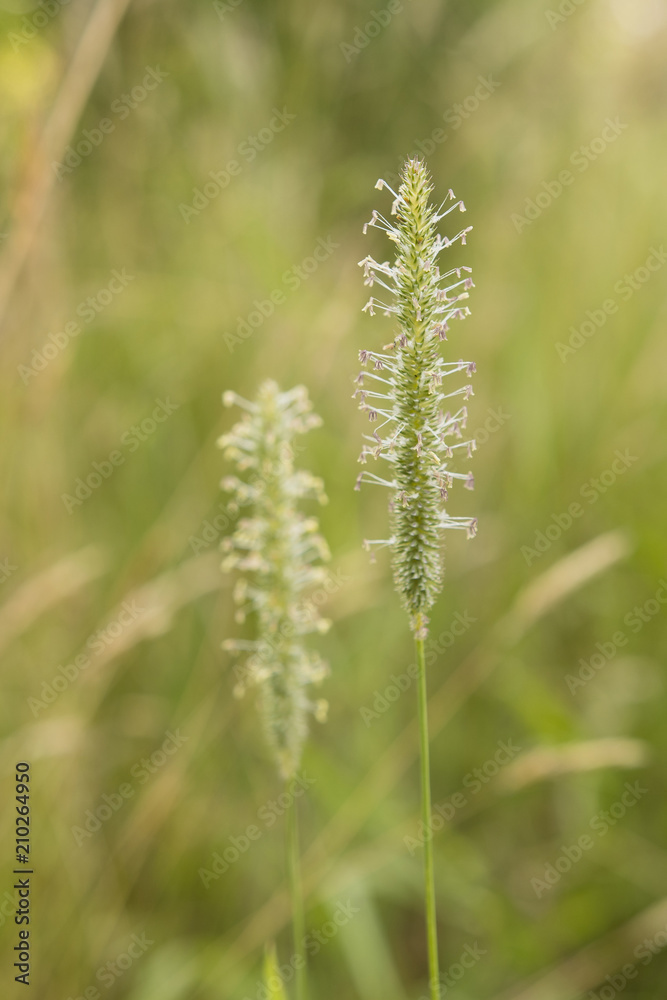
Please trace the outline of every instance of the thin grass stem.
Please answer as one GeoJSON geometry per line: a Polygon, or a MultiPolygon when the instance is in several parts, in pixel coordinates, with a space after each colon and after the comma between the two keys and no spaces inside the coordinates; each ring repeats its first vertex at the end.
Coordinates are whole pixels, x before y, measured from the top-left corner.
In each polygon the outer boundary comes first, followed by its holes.
{"type": "Polygon", "coordinates": [[[439,1000],[439,969],[434,871],[432,837],[428,833],[431,829],[431,800],[427,694],[424,639],[416,638],[415,643],[419,670],[418,693],[418,703],[420,747],[421,795],[422,819],[424,834],[424,871],[425,905],[428,951],[429,979],[431,1000],[439,1000]]]}
{"type": "Polygon", "coordinates": [[[305,925],[303,895],[301,880],[297,803],[297,799],[286,785],[286,789],[290,802],[286,814],[287,871],[292,913],[293,941],[293,961],[295,969],[295,1000],[306,1000],[306,963],[304,947],[305,925]]]}

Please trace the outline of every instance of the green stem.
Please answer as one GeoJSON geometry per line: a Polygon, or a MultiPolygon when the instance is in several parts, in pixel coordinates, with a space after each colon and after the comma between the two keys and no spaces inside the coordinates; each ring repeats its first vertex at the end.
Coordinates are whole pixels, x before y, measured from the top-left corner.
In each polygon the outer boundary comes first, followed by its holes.
{"type": "Polygon", "coordinates": [[[424,835],[424,878],[430,990],[431,1000],[439,1000],[439,972],[433,852],[431,829],[431,798],[427,695],[424,639],[415,639],[419,670],[418,695],[420,742],[421,788],[422,819],[424,835]]]}
{"type": "Polygon", "coordinates": [[[287,870],[292,912],[293,938],[295,974],[295,1000],[306,1000],[306,963],[304,947],[305,927],[303,897],[301,882],[297,805],[297,799],[287,785],[286,790],[290,800],[286,815],[287,870]]]}

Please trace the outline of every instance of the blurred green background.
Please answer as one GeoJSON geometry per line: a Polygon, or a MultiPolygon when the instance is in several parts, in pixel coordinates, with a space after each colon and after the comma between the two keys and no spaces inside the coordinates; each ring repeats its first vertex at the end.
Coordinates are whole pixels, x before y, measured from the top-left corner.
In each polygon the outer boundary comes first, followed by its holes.
{"type": "Polygon", "coordinates": [[[332,550],[332,583],[324,612],[335,624],[319,646],[330,663],[328,724],[313,727],[303,766],[312,784],[300,802],[309,927],[327,936],[340,903],[357,910],[311,958],[311,997],[416,1000],[427,987],[418,814],[414,689],[386,691],[412,662],[412,647],[385,557],[371,565],[360,541],[386,533],[386,494],[353,488],[364,421],[351,397],[359,350],[391,339],[391,321],[365,315],[360,258],[391,255],[379,232],[360,233],[373,208],[390,208],[374,181],[396,174],[406,154],[423,151],[442,197],[450,186],[466,201],[473,233],[446,261],[473,267],[472,317],[452,328],[446,351],[478,362],[469,428],[478,432],[474,494],[454,490],[449,511],[480,517],[476,540],[447,539],[445,591],[432,616],[433,798],[446,820],[435,833],[442,969],[457,1000],[559,1000],[663,997],[667,932],[665,609],[665,319],[666,3],[648,0],[361,3],[112,1],[0,3],[2,202],[0,282],[3,507],[0,636],[3,651],[1,916],[3,996],[27,995],[13,980],[13,764],[31,761],[33,823],[32,996],[54,1000],[96,995],[141,1000],[255,1000],[265,942],[276,940],[283,964],[290,953],[280,818],[245,850],[244,832],[282,791],[264,747],[251,697],[235,701],[233,663],[220,644],[239,631],[216,549],[224,528],[223,462],[214,441],[234,420],[220,400],[228,387],[248,396],[269,375],[286,387],[305,382],[325,423],[308,437],[300,462],[325,479],[330,501],[320,518],[332,550]],[[239,858],[214,878],[206,877],[223,851],[239,858]],[[332,251],[314,269],[308,261],[320,241],[332,251]],[[499,740],[519,749],[497,759],[499,740]]]}

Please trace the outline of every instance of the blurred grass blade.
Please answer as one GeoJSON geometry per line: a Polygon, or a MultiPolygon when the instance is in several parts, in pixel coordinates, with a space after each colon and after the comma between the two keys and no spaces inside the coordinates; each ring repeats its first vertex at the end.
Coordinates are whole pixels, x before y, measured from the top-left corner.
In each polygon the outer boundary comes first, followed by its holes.
{"type": "Polygon", "coordinates": [[[46,611],[77,592],[105,571],[105,563],[99,549],[92,545],[64,557],[46,569],[20,584],[0,610],[0,650],[4,649],[9,643],[28,628],[46,611]]]}
{"type": "Polygon", "coordinates": [[[636,955],[635,947],[637,942],[654,936],[657,931],[663,930],[667,922],[667,899],[663,899],[650,906],[619,927],[602,936],[560,962],[534,976],[530,980],[495,995],[493,1000],[573,1000],[600,985],[609,971],[617,968],[625,961],[636,955]]]}
{"type": "Polygon", "coordinates": [[[98,0],[87,21],[63,78],[38,146],[34,151],[31,169],[26,170],[24,186],[17,196],[14,209],[16,221],[2,259],[0,274],[0,329],[2,328],[10,301],[31,250],[55,187],[55,175],[50,162],[62,156],[84,110],[91,91],[102,68],[119,24],[131,0],[98,0]]]}
{"type": "Polygon", "coordinates": [[[115,620],[124,605],[134,606],[137,610],[136,616],[111,642],[107,642],[95,659],[96,670],[82,675],[82,687],[97,687],[95,699],[99,704],[112,680],[112,672],[97,669],[119,658],[139,643],[165,634],[172,626],[174,617],[180,609],[204,595],[220,588],[219,559],[216,552],[204,555],[193,557],[174,569],[168,570],[142,586],[128,592],[111,613],[106,615],[101,627],[115,620]]]}
{"type": "Polygon", "coordinates": [[[268,1000],[287,1000],[287,995],[282,980],[279,969],[275,944],[266,945],[263,968],[264,980],[268,993],[268,1000]]]}
{"type": "Polygon", "coordinates": [[[566,597],[577,590],[590,580],[629,555],[633,547],[624,532],[615,530],[601,535],[560,559],[521,591],[503,624],[507,631],[507,638],[510,642],[515,641],[532,625],[566,597]]]}
{"type": "Polygon", "coordinates": [[[545,747],[537,747],[528,751],[507,766],[498,778],[498,787],[505,791],[514,791],[532,784],[566,774],[590,771],[608,767],[635,768],[644,766],[649,758],[649,746],[642,740],[619,738],[607,738],[545,747]]]}

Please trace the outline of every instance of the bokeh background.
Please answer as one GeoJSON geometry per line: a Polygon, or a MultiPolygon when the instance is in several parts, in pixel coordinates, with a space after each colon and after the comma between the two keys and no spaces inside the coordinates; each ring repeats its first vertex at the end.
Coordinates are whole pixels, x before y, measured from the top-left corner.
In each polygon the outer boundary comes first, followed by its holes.
{"type": "Polygon", "coordinates": [[[343,904],[357,910],[311,960],[311,997],[416,1000],[427,987],[418,814],[414,686],[397,697],[392,685],[414,658],[385,557],[371,565],[360,541],[386,532],[386,495],[353,489],[364,422],[351,397],[359,349],[388,342],[392,322],[360,313],[367,296],[357,261],[390,254],[380,232],[360,233],[373,208],[389,209],[375,179],[396,175],[406,154],[423,151],[442,197],[450,186],[466,201],[472,236],[447,259],[473,268],[472,316],[452,329],[446,351],[478,362],[469,428],[477,432],[476,492],[454,491],[450,512],[479,516],[479,537],[447,539],[445,591],[433,614],[430,683],[434,798],[446,819],[434,833],[442,966],[456,1000],[558,1000],[662,997],[667,958],[665,603],[667,566],[665,523],[665,198],[667,5],[659,0],[472,0],[468,3],[222,2],[5,0],[0,4],[2,231],[0,250],[2,534],[0,640],[3,650],[1,915],[3,996],[27,995],[13,980],[13,773],[16,760],[31,761],[33,824],[32,996],[53,1000],[99,995],[137,1000],[255,1000],[265,943],[275,940],[283,965],[291,955],[280,817],[245,851],[243,834],[281,790],[261,737],[252,698],[233,699],[233,662],[220,643],[239,631],[217,553],[225,525],[218,438],[234,418],[220,403],[225,388],[250,396],[265,377],[307,385],[325,426],[309,435],[299,461],[325,479],[330,502],[319,514],[332,551],[330,594],[322,608],[334,625],[319,647],[331,664],[328,723],[313,727],[303,766],[312,784],[300,802],[309,928],[320,931],[343,904]],[[239,857],[213,879],[215,856],[239,857]],[[331,251],[314,267],[308,262],[319,241],[331,251]]]}

